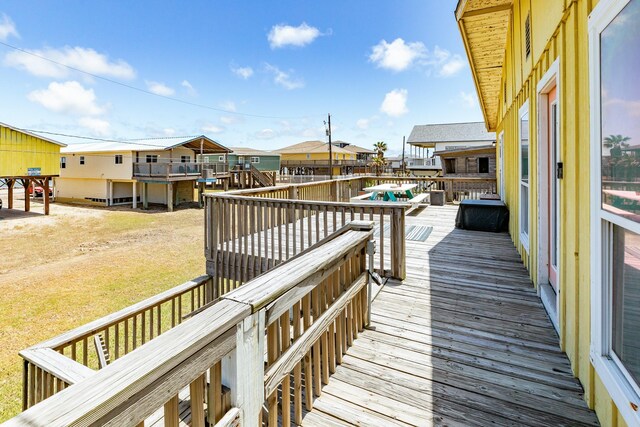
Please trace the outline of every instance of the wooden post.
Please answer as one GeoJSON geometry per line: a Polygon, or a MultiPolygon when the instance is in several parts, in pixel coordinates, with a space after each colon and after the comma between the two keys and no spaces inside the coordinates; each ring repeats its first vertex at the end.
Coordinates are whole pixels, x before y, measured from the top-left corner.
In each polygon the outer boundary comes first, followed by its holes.
{"type": "Polygon", "coordinates": [[[137,181],[134,181],[132,184],[132,196],[133,194],[132,208],[135,209],[137,208],[137,181]]]}
{"type": "Polygon", "coordinates": [[[288,189],[289,191],[289,197],[287,197],[291,200],[297,200],[298,198],[298,187],[295,185],[290,185],[288,189]]]}
{"type": "Polygon", "coordinates": [[[143,182],[142,192],[143,194],[143,209],[146,210],[148,209],[148,184],[147,182],[143,182]]]}
{"type": "Polygon", "coordinates": [[[260,311],[248,316],[236,326],[236,348],[222,359],[222,382],[231,389],[231,405],[238,408],[242,411],[243,427],[258,427],[261,423],[261,414],[264,397],[264,379],[265,325],[265,310],[260,311]]]}
{"type": "Polygon", "coordinates": [[[167,211],[169,212],[173,212],[173,192],[174,194],[173,187],[173,182],[168,182],[167,187],[167,211]]]}
{"type": "Polygon", "coordinates": [[[396,279],[403,280],[406,278],[405,247],[405,214],[404,209],[392,209],[390,230],[391,242],[391,276],[396,279]]]}
{"type": "Polygon", "coordinates": [[[201,182],[198,182],[198,204],[199,208],[202,208],[204,204],[204,195],[205,183],[201,182]]]}
{"type": "Polygon", "coordinates": [[[13,209],[13,192],[15,181],[15,179],[7,179],[8,189],[8,207],[9,209],[13,209]]]}
{"type": "Polygon", "coordinates": [[[49,215],[49,207],[50,201],[49,188],[50,190],[49,183],[49,178],[45,178],[43,184],[44,184],[43,189],[44,191],[43,195],[44,201],[44,213],[45,215],[49,215]]]}
{"type": "Polygon", "coordinates": [[[25,212],[29,212],[30,210],[30,197],[29,190],[32,184],[31,183],[31,178],[21,180],[23,181],[24,193],[25,197],[24,208],[25,212]]]}
{"type": "Polygon", "coordinates": [[[330,189],[331,193],[331,200],[336,202],[339,201],[338,186],[338,181],[336,180],[332,181],[331,180],[331,185],[330,189]]]}

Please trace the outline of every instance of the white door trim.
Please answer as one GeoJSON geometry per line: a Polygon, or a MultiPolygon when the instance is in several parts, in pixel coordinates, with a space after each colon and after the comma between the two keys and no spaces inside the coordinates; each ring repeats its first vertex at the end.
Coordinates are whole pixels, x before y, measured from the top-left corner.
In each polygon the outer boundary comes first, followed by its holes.
{"type": "MultiPolygon", "coordinates": [[[[549,120],[548,101],[548,94],[555,86],[558,115],[558,123],[562,123],[561,92],[559,73],[560,73],[560,58],[557,58],[550,66],[537,84],[537,104],[538,108],[537,127],[537,155],[538,159],[537,176],[537,225],[538,247],[536,256],[538,257],[537,270],[537,289],[544,305],[557,332],[562,337],[559,327],[560,323],[559,313],[561,289],[560,276],[560,269],[561,257],[559,256],[557,261],[558,277],[558,293],[554,291],[549,284],[549,253],[550,249],[548,241],[550,222],[547,205],[548,198],[540,196],[547,193],[549,186],[549,158],[548,154],[549,136],[548,124],[549,120]]],[[[560,229],[556,239],[556,247],[560,248],[560,229]]],[[[561,199],[557,193],[556,200],[559,211],[561,211],[559,203],[561,199]]],[[[559,221],[559,230],[562,222],[559,221]]]]}
{"type": "Polygon", "coordinates": [[[505,178],[504,167],[505,163],[504,158],[504,131],[501,131],[498,135],[497,140],[499,144],[500,162],[499,160],[500,174],[500,184],[499,188],[501,200],[506,203],[505,188],[505,178]]]}

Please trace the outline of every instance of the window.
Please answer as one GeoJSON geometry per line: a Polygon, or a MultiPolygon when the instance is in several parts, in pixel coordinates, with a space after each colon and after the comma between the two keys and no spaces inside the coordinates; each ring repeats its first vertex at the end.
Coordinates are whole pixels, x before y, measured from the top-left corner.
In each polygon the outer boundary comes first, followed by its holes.
{"type": "Polygon", "coordinates": [[[146,157],[146,163],[157,163],[158,161],[158,155],[154,154],[147,154],[146,157]]]}
{"type": "Polygon", "coordinates": [[[445,173],[454,174],[456,173],[456,166],[455,168],[456,163],[456,159],[445,159],[445,173]]]}
{"type": "Polygon", "coordinates": [[[203,162],[205,163],[209,163],[210,161],[210,160],[209,156],[203,156],[203,162]]]}
{"type": "Polygon", "coordinates": [[[191,157],[187,155],[182,155],[181,158],[181,163],[190,163],[191,161],[191,157]]]}
{"type": "Polygon", "coordinates": [[[306,154],[306,158],[309,159],[310,159],[310,154],[306,154]]]}
{"type": "Polygon", "coordinates": [[[222,155],[218,157],[218,161],[221,162],[225,162],[225,157],[226,156],[222,155]]]}
{"type": "Polygon", "coordinates": [[[640,102],[640,87],[637,83],[637,65],[640,60],[640,35],[636,20],[640,13],[640,0],[601,0],[593,10],[589,23],[591,126],[592,189],[591,260],[591,306],[592,316],[591,359],[595,368],[628,425],[640,424],[640,411],[633,410],[633,405],[640,406],[640,313],[637,302],[640,295],[640,188],[637,183],[640,177],[640,164],[635,160],[633,147],[640,142],[640,123],[633,105],[640,102]]]}
{"type": "Polygon", "coordinates": [[[61,169],[65,169],[66,167],[66,156],[65,158],[64,156],[60,158],[60,167],[61,169]]]}
{"type": "Polygon", "coordinates": [[[80,165],[84,165],[85,163],[85,156],[80,156],[79,159],[79,163],[80,165]]]}
{"type": "Polygon", "coordinates": [[[123,162],[123,156],[121,155],[115,155],[115,164],[122,164],[123,162]]]}
{"type": "Polygon", "coordinates": [[[528,100],[520,109],[519,133],[520,161],[520,184],[519,188],[520,192],[520,213],[519,217],[520,221],[520,240],[526,251],[529,252],[529,119],[528,100]]]}
{"type": "Polygon", "coordinates": [[[478,158],[478,172],[484,174],[488,174],[489,172],[489,158],[487,157],[481,157],[483,158],[478,158]]]}
{"type": "Polygon", "coordinates": [[[250,160],[251,163],[260,163],[260,158],[258,157],[251,157],[250,160]]]}

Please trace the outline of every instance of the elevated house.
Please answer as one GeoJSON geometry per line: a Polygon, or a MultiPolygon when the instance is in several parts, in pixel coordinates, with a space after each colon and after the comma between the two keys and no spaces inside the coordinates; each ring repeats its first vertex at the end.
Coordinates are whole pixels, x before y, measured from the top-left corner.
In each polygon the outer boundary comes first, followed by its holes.
{"type": "MultiPolygon", "coordinates": [[[[280,173],[286,175],[329,175],[330,160],[329,151],[329,144],[321,141],[307,141],[296,144],[273,151],[281,155],[281,168],[280,173]]],[[[333,175],[344,175],[353,173],[356,166],[365,164],[365,161],[358,161],[358,156],[357,152],[336,146],[331,146],[333,175]]]]}
{"type": "Polygon", "coordinates": [[[230,147],[231,153],[218,155],[210,154],[201,156],[202,160],[205,164],[221,166],[226,165],[230,173],[230,180],[229,184],[231,187],[246,188],[275,185],[276,179],[276,175],[280,169],[280,154],[273,152],[244,147],[230,147]]]}
{"type": "Polygon", "coordinates": [[[441,160],[433,153],[435,152],[459,148],[469,148],[489,145],[495,142],[495,133],[486,131],[486,125],[482,122],[469,122],[467,123],[451,123],[418,125],[414,126],[407,140],[409,147],[408,153],[405,157],[407,171],[417,176],[432,175],[442,170],[441,160]]]}
{"type": "Polygon", "coordinates": [[[50,191],[50,180],[60,174],[60,150],[67,145],[56,141],[0,122],[0,186],[6,186],[8,190],[8,203],[6,208],[12,209],[14,204],[14,191],[16,182],[24,188],[24,211],[30,211],[30,202],[29,191],[35,184],[43,188],[44,211],[45,215],[49,215],[50,191]]]}
{"type": "Polygon", "coordinates": [[[111,206],[121,204],[131,204],[135,209],[140,201],[146,210],[149,203],[166,205],[170,212],[176,204],[194,201],[194,189],[205,182],[228,178],[228,168],[198,163],[195,156],[202,154],[226,155],[230,150],[205,136],[198,137],[150,139],[130,141],[71,145],[63,149],[59,159],[61,171],[56,181],[56,196],[58,200],[66,202],[94,204],[104,206],[111,206]]]}
{"type": "Polygon", "coordinates": [[[576,0],[540,1],[518,0],[459,0],[455,13],[462,36],[487,129],[497,132],[497,165],[500,194],[511,212],[510,235],[558,332],[561,348],[568,354],[573,371],[584,387],[584,398],[604,426],[640,425],[640,245],[640,206],[638,172],[640,165],[621,141],[633,147],[640,139],[640,124],[637,113],[640,94],[637,72],[640,61],[640,0],[576,0]]]}
{"type": "Polygon", "coordinates": [[[366,173],[370,172],[370,166],[372,161],[376,154],[377,153],[373,150],[358,146],[347,142],[341,141],[335,141],[331,144],[352,152],[356,153],[356,157],[357,163],[354,169],[354,173],[366,173]]]}
{"type": "Polygon", "coordinates": [[[481,146],[468,148],[462,148],[458,147],[440,151],[436,151],[434,155],[440,158],[442,166],[442,177],[476,177],[491,178],[495,179],[496,175],[496,150],[494,145],[481,146]]]}

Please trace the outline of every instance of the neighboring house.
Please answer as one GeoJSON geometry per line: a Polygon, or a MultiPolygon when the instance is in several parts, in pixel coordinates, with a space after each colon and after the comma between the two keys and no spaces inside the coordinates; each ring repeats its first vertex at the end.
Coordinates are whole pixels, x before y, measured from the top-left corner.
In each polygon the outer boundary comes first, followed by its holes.
{"type": "Polygon", "coordinates": [[[222,164],[227,163],[230,170],[246,168],[247,165],[251,165],[260,171],[280,171],[280,154],[268,151],[264,151],[251,148],[241,147],[228,147],[232,151],[228,154],[218,155],[203,155],[202,159],[204,163],[215,164],[222,164]]]}
{"type": "Polygon", "coordinates": [[[28,212],[30,208],[29,188],[35,185],[41,186],[43,190],[44,210],[45,215],[49,215],[49,181],[60,174],[59,160],[60,156],[60,149],[66,145],[48,138],[4,124],[0,122],[0,184],[8,186],[8,203],[5,208],[13,209],[14,186],[18,181],[25,190],[25,202],[24,209],[28,212]]]}
{"type": "MultiPolygon", "coordinates": [[[[372,161],[376,154],[376,151],[362,147],[342,141],[334,141],[331,145],[337,146],[351,152],[356,153],[356,159],[358,163],[358,167],[363,168],[369,167],[372,161]]],[[[355,172],[360,172],[359,170],[355,172]]]]}
{"type": "MultiPolygon", "coordinates": [[[[329,175],[329,144],[321,141],[307,141],[273,151],[281,155],[281,174],[290,175],[329,175]]],[[[357,159],[357,153],[337,146],[332,146],[331,151],[332,157],[333,175],[341,175],[353,173],[355,167],[360,164],[357,159]]]]}
{"type": "Polygon", "coordinates": [[[181,203],[194,201],[194,190],[198,183],[202,183],[205,179],[214,180],[218,177],[227,177],[224,169],[217,170],[217,175],[208,173],[206,166],[196,162],[196,156],[202,153],[221,155],[228,153],[229,149],[204,136],[185,138],[167,138],[138,140],[127,142],[110,142],[72,145],[63,149],[60,158],[60,177],[56,179],[56,196],[59,201],[88,203],[106,206],[130,203],[135,209],[140,201],[146,209],[149,203],[166,205],[169,211],[173,210],[173,206],[181,203]]]}
{"type": "Polygon", "coordinates": [[[470,122],[465,123],[430,124],[414,126],[407,141],[409,145],[409,152],[406,158],[411,158],[411,162],[407,161],[406,166],[407,171],[415,175],[433,175],[433,171],[438,172],[442,169],[440,159],[433,154],[435,152],[459,148],[466,148],[484,146],[495,143],[495,132],[487,132],[485,122],[470,122]]]}
{"type": "Polygon", "coordinates": [[[630,145],[640,142],[638,65],[640,61],[640,0],[584,0],[562,1],[499,0],[489,3],[485,0],[459,0],[456,13],[487,128],[498,133],[497,152],[500,193],[510,210],[510,235],[558,332],[561,347],[570,358],[573,371],[584,387],[584,397],[604,426],[640,426],[640,204],[638,176],[640,166],[620,142],[630,145]]]}
{"type": "Polygon", "coordinates": [[[496,150],[494,145],[487,145],[485,146],[466,148],[456,148],[435,152],[435,156],[437,156],[441,159],[442,167],[442,177],[467,177],[496,178],[496,150]]]}

